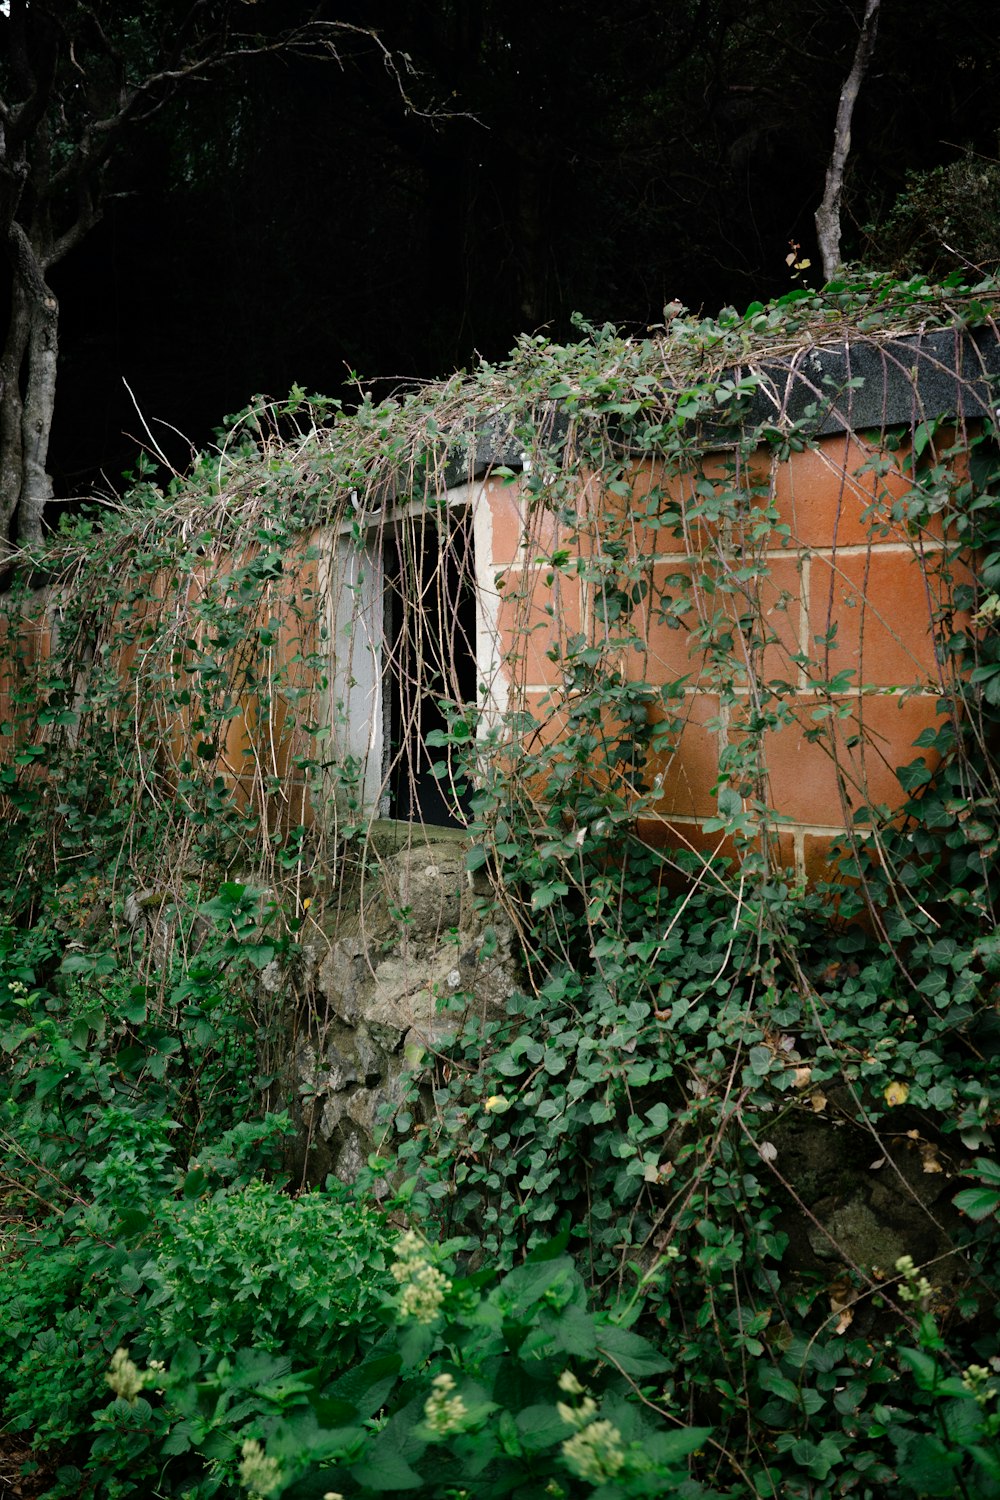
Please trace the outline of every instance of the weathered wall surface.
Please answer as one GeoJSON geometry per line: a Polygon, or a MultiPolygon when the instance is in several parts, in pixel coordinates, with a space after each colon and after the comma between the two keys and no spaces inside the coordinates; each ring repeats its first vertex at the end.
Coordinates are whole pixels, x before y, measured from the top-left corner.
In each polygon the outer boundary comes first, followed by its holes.
{"type": "MultiPolygon", "coordinates": [[[[957,624],[950,597],[967,571],[948,546],[941,515],[915,524],[908,514],[907,452],[886,453],[851,433],[820,437],[816,447],[777,460],[759,451],[743,471],[722,453],[698,476],[666,479],[652,463],[631,470],[628,497],[609,494],[594,477],[579,484],[571,515],[530,504],[521,483],[490,479],[450,493],[451,510],[473,512],[478,620],[475,671],[486,691],[486,722],[523,705],[539,723],[543,739],[558,738],[564,727],[574,665],[593,646],[630,681],[684,684],[677,710],[684,728],[649,772],[661,777],[661,797],[640,823],[645,838],[710,852],[724,845],[701,828],[715,813],[727,754],[764,697],[782,696],[786,722],[762,737],[763,782],[752,790],[786,820],[779,837],[779,858],[802,875],[818,876],[833,834],[865,818],[865,806],[897,807],[904,796],[894,771],[914,758],[916,737],[939,723],[939,708],[951,685],[940,641],[957,624]],[[608,620],[601,598],[623,575],[644,594],[626,619],[608,620]],[[723,702],[711,657],[728,634],[734,689],[723,702]],[[713,519],[714,498],[744,494],[745,523],[713,519]]],[[[306,726],[327,724],[325,756],[340,767],[351,758],[358,810],[375,817],[387,813],[390,646],[383,637],[382,546],[393,523],[382,518],[362,542],[330,531],[307,538],[263,594],[251,653],[232,648],[222,680],[213,670],[217,628],[198,618],[210,590],[223,600],[253,557],[214,577],[188,577],[179,588],[159,577],[144,613],[178,634],[170,692],[156,700],[164,772],[174,784],[211,758],[242,803],[290,825],[343,816],[344,776],[310,781],[302,762],[317,756],[306,726]],[[227,715],[222,736],[202,734],[206,704],[227,715]],[[262,670],[272,685],[261,698],[262,670]]],[[[53,610],[39,604],[20,626],[20,661],[4,670],[0,719],[14,721],[18,673],[48,653],[53,610]]],[[[141,672],[141,621],[120,649],[122,682],[141,672]]]]}
{"type": "MultiPolygon", "coordinates": [[[[485,727],[522,707],[531,713],[539,745],[563,736],[581,659],[592,649],[626,682],[679,686],[669,705],[670,729],[645,769],[659,796],[641,809],[640,834],[665,845],[734,852],[704,825],[717,814],[720,786],[774,811],[769,849],[802,877],[820,877],[832,836],[904,800],[896,769],[915,758],[914,740],[934,730],[953,685],[944,640],[958,624],[952,593],[967,571],[949,543],[947,519],[962,467],[917,509],[913,436],[920,432],[923,467],[985,409],[1000,344],[940,332],[854,347],[800,351],[781,372],[764,368],[744,419],[772,411],[777,441],[750,453],[703,432],[693,435],[691,472],[666,474],[655,462],[632,462],[624,447],[617,480],[585,470],[533,486],[529,462],[502,433],[468,458],[465,482],[397,497],[389,480],[366,512],[356,496],[329,508],[341,521],[270,552],[266,538],[238,557],[222,550],[182,579],[158,574],[128,621],[123,600],[112,650],[120,676],[123,733],[155,731],[159,774],[173,791],[214,778],[269,829],[321,823],[332,830],[390,814],[417,757],[428,762],[421,702],[475,697],[485,727]],[[460,539],[475,596],[475,626],[456,636],[458,572],[453,555],[460,539]],[[782,424],[815,406],[810,445],[784,442],[782,424]],[[735,765],[749,732],[761,734],[753,772],[735,765]],[[225,616],[247,598],[252,615],[228,633],[225,616]],[[630,601],[613,616],[606,606],[616,591],[630,601]],[[143,676],[156,671],[156,689],[148,699],[143,676]],[[935,425],[942,414],[956,420],[950,434],[935,425]],[[429,572],[427,538],[440,550],[429,572]],[[502,461],[514,477],[490,475],[502,461]]],[[[54,596],[6,625],[0,652],[0,751],[51,733],[39,722],[18,724],[18,677],[47,656],[60,602],[54,596]]],[[[564,430],[565,454],[572,453],[572,421],[564,430]]]]}
{"type": "Polygon", "coordinates": [[[942,519],[914,522],[907,511],[914,479],[905,470],[908,451],[887,454],[851,433],[820,438],[816,447],[778,460],[758,451],[744,473],[723,455],[698,478],[666,480],[653,464],[632,471],[629,500],[616,502],[594,480],[580,488],[577,514],[560,520],[544,512],[529,513],[517,487],[490,482],[482,494],[491,516],[490,551],[480,576],[498,581],[493,603],[504,707],[521,702],[554,738],[565,720],[568,679],[583,650],[596,645],[627,679],[659,686],[683,679],[682,728],[671,753],[649,768],[662,779],[662,795],[655,811],[640,820],[644,836],[713,851],[720,839],[702,832],[703,821],[714,816],[727,753],[764,701],[781,697],[786,720],[762,735],[763,784],[752,789],[786,820],[780,834],[781,862],[812,878],[821,873],[832,836],[853,823],[868,824],[867,806],[897,807],[906,797],[894,772],[914,759],[916,737],[940,724],[939,709],[953,683],[940,642],[960,622],[951,606],[953,590],[968,572],[947,545],[942,519]],[[624,576],[644,594],[628,620],[609,621],[599,605],[608,580],[624,576]],[[732,693],[721,699],[711,667],[721,634],[732,642],[732,693]],[[746,524],[711,520],[713,488],[720,498],[743,490],[746,524]],[[620,552],[610,561],[601,553],[613,533],[620,552]]]}
{"type": "MultiPolygon", "coordinates": [[[[443,830],[403,843],[394,825],[383,825],[373,842],[370,866],[345,890],[336,911],[325,918],[323,932],[300,952],[300,964],[290,975],[276,966],[264,976],[285,1005],[292,1036],[283,1076],[296,1101],[297,1149],[296,1171],[310,1181],[321,1181],[328,1172],[351,1181],[383,1139],[386,1127],[383,1112],[399,1108],[408,1079],[427,1077],[437,1054],[464,1024],[500,1019],[520,975],[513,930],[465,870],[465,842],[443,830]],[[296,1000],[293,1008],[288,1001],[290,976],[296,1000]]],[[[427,1112],[434,1106],[426,1089],[417,1107],[427,1112]]]]}

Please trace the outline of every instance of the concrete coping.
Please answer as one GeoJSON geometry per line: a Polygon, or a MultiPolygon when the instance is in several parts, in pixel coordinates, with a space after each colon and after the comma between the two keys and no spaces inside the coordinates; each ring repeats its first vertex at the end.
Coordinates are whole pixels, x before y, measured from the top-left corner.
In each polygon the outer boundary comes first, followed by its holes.
{"type": "MultiPolygon", "coordinates": [[[[897,335],[849,336],[838,343],[808,345],[783,358],[768,358],[723,372],[734,380],[756,375],[756,388],[739,402],[728,403],[724,418],[702,427],[707,452],[736,444],[742,428],[803,422],[808,436],[901,426],[942,419],[976,420],[1000,415],[1000,341],[991,325],[975,330],[948,328],[897,335]]],[[[526,456],[502,411],[476,426],[474,444],[471,432],[459,441],[443,472],[447,489],[474,478],[482,479],[499,466],[521,471],[526,456]]],[[[568,417],[551,402],[551,436],[557,443],[568,429],[568,417]]]]}

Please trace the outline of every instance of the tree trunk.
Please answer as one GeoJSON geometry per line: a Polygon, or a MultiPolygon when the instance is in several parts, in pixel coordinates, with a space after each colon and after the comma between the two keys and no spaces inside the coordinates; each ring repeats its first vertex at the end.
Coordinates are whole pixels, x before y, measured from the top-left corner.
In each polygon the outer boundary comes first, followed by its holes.
{"type": "Polygon", "coordinates": [[[11,528],[16,516],[17,543],[30,546],[41,541],[44,506],[53,497],[53,484],[46,470],[55,399],[58,349],[58,301],[44,277],[49,258],[19,225],[12,225],[9,234],[13,265],[11,318],[0,367],[0,526],[0,557],[12,549],[11,528]]]}
{"type": "Polygon", "coordinates": [[[23,546],[41,543],[43,508],[53,497],[53,484],[46,468],[55,401],[58,350],[58,301],[51,293],[42,303],[33,305],[22,419],[22,456],[23,474],[18,513],[18,540],[23,546]]]}
{"type": "Polygon", "coordinates": [[[21,279],[15,275],[12,282],[11,313],[5,344],[0,360],[0,566],[11,551],[9,535],[21,492],[23,467],[22,460],[23,446],[22,427],[23,405],[21,390],[22,373],[31,331],[30,307],[21,279]]]}
{"type": "Polygon", "coordinates": [[[851,145],[851,124],[858,93],[871,59],[875,41],[880,0],[867,0],[852,66],[840,95],[834,133],[834,145],[826,175],[824,196],[815,216],[815,220],[825,282],[832,280],[841,266],[841,204],[845,168],[851,145]]]}

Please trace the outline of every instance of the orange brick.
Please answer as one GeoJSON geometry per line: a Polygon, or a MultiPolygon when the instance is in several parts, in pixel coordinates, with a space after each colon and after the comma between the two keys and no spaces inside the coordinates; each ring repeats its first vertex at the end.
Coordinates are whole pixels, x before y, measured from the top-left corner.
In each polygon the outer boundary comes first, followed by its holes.
{"type": "Polygon", "coordinates": [[[517,483],[504,484],[499,480],[492,480],[484,488],[482,503],[489,505],[492,532],[491,559],[494,568],[504,567],[519,557],[525,522],[520,487],[517,483]]]}
{"type": "Polygon", "coordinates": [[[660,817],[644,815],[637,820],[636,827],[637,834],[644,842],[657,849],[680,851],[697,854],[706,861],[715,858],[726,858],[738,863],[739,855],[733,840],[719,833],[706,833],[700,822],[673,822],[668,816],[660,817]]]}
{"type": "Polygon", "coordinates": [[[612,497],[617,525],[616,535],[626,540],[633,555],[699,555],[716,547],[720,537],[731,529],[731,520],[756,503],[747,491],[753,479],[748,468],[743,473],[730,455],[709,455],[698,470],[668,473],[664,464],[645,461],[631,469],[625,478],[630,487],[629,497],[612,497]],[[719,507],[724,514],[721,519],[711,519],[712,498],[697,487],[707,484],[720,494],[719,507]]]}
{"type": "Polygon", "coordinates": [[[655,564],[649,596],[636,611],[635,622],[646,646],[641,654],[647,679],[658,684],[688,675],[696,686],[707,654],[699,636],[706,629],[729,634],[736,681],[745,684],[752,678],[766,682],[776,679],[795,684],[798,669],[789,657],[798,652],[801,583],[797,558],[775,558],[755,564],[755,576],[741,580],[738,560],[724,563],[712,558],[696,569],[688,562],[655,564]]]}
{"type": "Polygon", "coordinates": [[[782,827],[771,832],[769,840],[769,848],[772,868],[779,871],[795,871],[796,867],[795,848],[795,835],[793,830],[787,827],[782,827]]]}
{"type": "MultiPolygon", "coordinates": [[[[643,643],[633,662],[635,670],[629,673],[636,680],[643,678],[659,686],[686,676],[696,682],[700,674],[702,653],[697,643],[697,632],[702,619],[705,585],[701,583],[701,570],[697,571],[698,583],[691,583],[695,569],[692,561],[679,559],[675,562],[657,563],[650,568],[649,592],[634,614],[634,631],[643,643]]],[[[707,587],[714,587],[714,580],[708,578],[707,587]]]]}
{"type": "Polygon", "coordinates": [[[553,487],[546,487],[540,497],[530,490],[528,480],[505,486],[495,480],[486,487],[485,495],[491,511],[492,535],[492,561],[495,571],[515,562],[550,558],[554,552],[564,551],[573,559],[599,551],[603,539],[617,530],[612,513],[610,524],[606,524],[606,516],[613,510],[597,476],[587,471],[559,477],[553,487]]]}
{"type": "Polygon", "coordinates": [[[510,679],[523,684],[554,684],[562,682],[566,669],[565,660],[571,638],[582,633],[580,582],[572,572],[524,566],[506,573],[497,619],[501,653],[510,679]]]}
{"type": "Polygon", "coordinates": [[[783,523],[790,527],[795,544],[814,548],[841,547],[868,541],[875,526],[885,529],[884,541],[903,541],[908,538],[904,523],[891,520],[891,505],[911,490],[911,481],[901,472],[894,458],[887,458],[887,473],[861,472],[867,464],[884,465],[876,450],[854,435],[842,434],[820,439],[817,446],[792,455],[790,460],[774,465],[774,498],[783,523]]]}
{"type": "Polygon", "coordinates": [[[810,587],[810,656],[815,658],[815,671],[809,675],[827,679],[849,667],[854,669],[853,685],[901,686],[938,679],[931,619],[936,607],[935,581],[912,552],[888,552],[874,548],[864,555],[815,556],[812,561],[810,587]],[[815,640],[835,630],[829,649],[815,640]]]}
{"type": "Polygon", "coordinates": [[[644,461],[629,472],[627,480],[631,488],[631,495],[621,521],[621,533],[626,539],[633,556],[685,555],[704,539],[692,536],[684,523],[685,495],[690,493],[690,483],[685,476],[667,475],[664,464],[644,461]]]}
{"type": "Polygon", "coordinates": [[[798,652],[801,605],[801,563],[796,557],[770,559],[763,562],[751,562],[754,573],[748,580],[739,578],[740,562],[738,556],[723,576],[725,607],[734,622],[736,658],[748,676],[767,682],[777,679],[794,684],[797,670],[790,657],[798,652]]]}
{"type": "Polygon", "coordinates": [[[833,854],[834,849],[843,843],[844,834],[829,835],[807,832],[803,836],[804,869],[805,877],[809,884],[814,885],[820,882],[838,882],[843,878],[840,874],[837,860],[833,854]]]}
{"type": "MultiPolygon", "coordinates": [[[[718,808],[714,790],[719,777],[719,729],[710,726],[719,716],[719,700],[708,694],[690,694],[678,706],[678,716],[684,725],[671,750],[667,749],[655,758],[651,757],[646,778],[661,777],[662,796],[657,808],[668,818],[673,814],[700,817],[712,817],[718,808]]],[[[666,711],[658,708],[651,715],[652,721],[663,720],[666,711]]]]}
{"type": "Polygon", "coordinates": [[[806,729],[815,727],[807,722],[803,725],[796,723],[765,735],[762,750],[766,773],[767,801],[777,811],[798,821],[837,825],[851,818],[850,808],[845,812],[838,781],[837,768],[827,739],[812,741],[806,738],[806,729]]]}
{"type": "MultiPolygon", "coordinates": [[[[733,839],[717,832],[707,833],[700,822],[679,822],[666,817],[643,815],[637,820],[636,829],[638,836],[646,843],[658,849],[692,852],[705,859],[729,859],[736,865],[741,864],[747,847],[737,845],[733,839]]],[[[794,870],[794,835],[788,829],[763,835],[765,849],[772,869],[777,871],[794,870]]],[[[759,840],[752,848],[758,850],[762,847],[759,840]]]]}
{"type": "Polygon", "coordinates": [[[700,473],[682,476],[682,491],[685,540],[690,551],[697,553],[728,551],[746,534],[754,530],[760,521],[759,513],[763,498],[753,492],[753,473],[744,466],[733,467],[728,458],[715,460],[709,455],[700,473]]]}
{"type": "Polygon", "coordinates": [[[919,752],[912,745],[922,729],[942,723],[936,711],[939,699],[931,696],[917,696],[904,700],[893,697],[873,697],[841,702],[848,715],[844,718],[813,719],[812,714],[824,705],[804,697],[798,701],[798,722],[764,735],[762,749],[767,771],[770,806],[801,823],[825,826],[851,826],[855,811],[866,805],[897,807],[907,798],[896,777],[896,768],[911,762],[921,753],[932,763],[932,752],[919,752]],[[806,738],[807,731],[819,728],[823,733],[817,742],[806,738]]]}

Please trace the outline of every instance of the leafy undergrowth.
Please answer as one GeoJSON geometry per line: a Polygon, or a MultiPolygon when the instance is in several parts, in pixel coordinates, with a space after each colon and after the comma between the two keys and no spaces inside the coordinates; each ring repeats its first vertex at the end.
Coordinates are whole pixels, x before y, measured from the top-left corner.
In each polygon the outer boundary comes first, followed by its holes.
{"type": "MultiPolygon", "coordinates": [[[[373,1158],[368,1183],[295,1194],[280,1186],[286,1117],[262,1109],[274,1079],[261,1073],[260,965],[269,957],[267,897],[231,883],[193,904],[175,965],[154,989],[105,952],[66,943],[65,920],[79,894],[65,887],[28,929],[8,927],[3,942],[0,1041],[6,1063],[0,1128],[5,1204],[0,1310],[7,1334],[0,1369],[7,1435],[34,1445],[22,1482],[51,1497],[425,1494],[439,1500],[461,1495],[903,1497],[1000,1494],[995,1214],[1000,1204],[1000,1172],[984,1154],[1000,1108],[993,1056],[997,946],[961,900],[947,939],[899,916],[890,937],[872,933],[847,885],[831,927],[828,890],[807,895],[776,882],[740,908],[725,899],[727,871],[673,894],[662,885],[657,854],[634,845],[617,872],[623,931],[590,947],[586,962],[549,967],[493,1031],[467,1030],[426,1114],[393,1157],[373,1158]],[[843,1156],[859,1132],[890,1155],[900,1137],[939,1175],[966,1170],[928,1210],[948,1251],[886,1264],[796,1258],[793,1215],[812,1212],[787,1145],[802,1117],[834,1133],[843,1156]]],[[[568,896],[535,912],[536,935],[582,953],[587,908],[568,896]]],[[[533,838],[520,890],[539,889],[551,875],[533,838]]],[[[925,893],[951,868],[945,833],[926,871],[925,893]]]]}
{"type": "MultiPolygon", "coordinates": [[[[116,517],[86,521],[37,564],[61,580],[59,628],[33,656],[21,634],[38,601],[14,594],[4,649],[3,888],[0,892],[0,1320],[0,1396],[8,1441],[31,1443],[37,1470],[22,1482],[57,1498],[426,1495],[429,1499],[648,1496],[887,1500],[999,1496],[1000,926],[992,883],[1000,839],[995,749],[1000,700],[1000,532],[995,428],[950,434],[931,421],[888,435],[870,461],[908,491],[871,525],[911,525],[917,553],[948,511],[948,596],[934,618],[941,715],[897,774],[911,800],[895,812],[865,802],[826,883],[809,889],[781,862],[781,824],[766,803],[765,737],[792,724],[801,653],[787,682],[761,675],[774,635],[764,616],[778,467],[810,440],[810,416],[745,428],[760,372],[731,380],[734,363],[797,354],[817,338],[991,323],[998,291],[872,280],[711,320],[678,319],[663,348],[598,329],[572,349],[526,339],[508,366],[361,412],[317,434],[318,400],[245,415],[226,446],[163,494],[144,484],[116,517]],[[609,497],[601,554],[553,552],[551,578],[582,563],[602,629],[549,655],[559,736],[521,704],[496,723],[463,702],[442,703],[436,770],[462,792],[484,917],[517,931],[524,981],[500,1015],[469,1020],[396,1116],[359,1184],[295,1192],[282,1179],[286,1026],[274,985],[295,972],[312,917],[364,857],[364,765],[335,747],[351,682],[329,682],[328,599],[283,567],[293,548],[305,579],[317,558],[301,540],[324,522],[363,543],[392,494],[423,497],[441,486],[456,432],[474,432],[500,408],[530,459],[521,476],[529,510],[573,524],[580,475],[598,475],[609,497]],[[639,653],[642,603],[696,641],[703,680],[741,725],[720,762],[712,831],[735,852],[731,863],[644,846],[636,818],[657,809],[688,681],[632,681],[621,664],[639,653]],[[693,567],[650,600],[646,563],[629,551],[632,456],[639,452],[691,483],[684,516],[665,485],[642,497],[643,525],[720,544],[697,599],[693,567]],[[289,786],[303,809],[317,798],[327,820],[296,823],[289,786]],[[722,407],[733,446],[713,457],[722,407]],[[763,444],[771,479],[752,479],[763,444]],[[961,560],[979,548],[980,577],[961,560]]],[[[844,671],[815,679],[810,734],[834,755],[855,713],[844,671]]]]}

